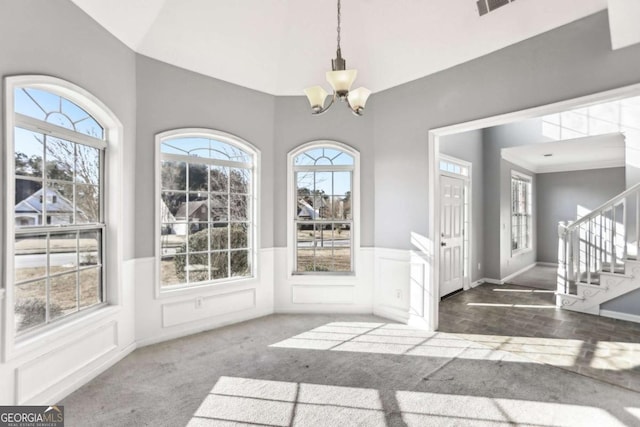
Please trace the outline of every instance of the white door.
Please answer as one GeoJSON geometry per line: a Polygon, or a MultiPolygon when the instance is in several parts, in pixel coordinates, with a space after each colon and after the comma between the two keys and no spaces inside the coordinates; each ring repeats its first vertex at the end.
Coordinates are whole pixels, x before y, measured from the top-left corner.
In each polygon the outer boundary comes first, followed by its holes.
{"type": "Polygon", "coordinates": [[[441,231],[440,264],[440,297],[461,289],[463,285],[463,225],[464,191],[465,183],[463,179],[454,178],[449,176],[441,175],[440,180],[441,231]]]}

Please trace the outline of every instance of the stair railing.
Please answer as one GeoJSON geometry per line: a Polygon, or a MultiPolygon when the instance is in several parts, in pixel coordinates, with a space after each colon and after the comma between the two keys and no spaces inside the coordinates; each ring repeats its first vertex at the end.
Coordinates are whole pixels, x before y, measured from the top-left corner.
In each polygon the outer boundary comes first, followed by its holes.
{"type": "Polygon", "coordinates": [[[578,220],[570,223],[560,223],[558,227],[559,239],[557,292],[563,294],[578,295],[578,285],[601,286],[600,272],[619,273],[624,273],[625,263],[627,257],[629,228],[635,228],[633,235],[635,236],[634,246],[637,255],[640,238],[640,182],[600,206],[578,220]],[[630,213],[637,220],[631,225],[626,221],[630,213]]]}

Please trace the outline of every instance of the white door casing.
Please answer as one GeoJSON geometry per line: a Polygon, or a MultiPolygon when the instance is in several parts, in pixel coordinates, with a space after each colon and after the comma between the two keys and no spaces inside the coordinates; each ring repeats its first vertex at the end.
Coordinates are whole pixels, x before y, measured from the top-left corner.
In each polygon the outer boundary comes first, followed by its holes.
{"type": "Polygon", "coordinates": [[[440,297],[463,288],[463,240],[464,234],[463,223],[464,191],[465,183],[462,179],[441,175],[440,180],[441,231],[440,248],[440,297]]]}

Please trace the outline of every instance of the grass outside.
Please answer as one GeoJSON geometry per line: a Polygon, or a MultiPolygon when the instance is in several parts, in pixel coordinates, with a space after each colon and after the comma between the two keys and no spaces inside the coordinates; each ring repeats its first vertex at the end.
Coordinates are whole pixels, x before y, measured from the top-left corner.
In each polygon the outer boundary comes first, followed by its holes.
{"type": "Polygon", "coordinates": [[[314,248],[306,249],[298,249],[297,256],[297,272],[309,272],[313,271],[320,272],[348,272],[352,271],[351,260],[351,248],[343,248],[328,248],[316,248],[314,256],[314,248]]]}
{"type": "Polygon", "coordinates": [[[337,229],[333,231],[331,230],[297,230],[297,239],[299,242],[320,241],[324,240],[345,241],[349,241],[351,238],[351,231],[343,229],[337,229]]]}

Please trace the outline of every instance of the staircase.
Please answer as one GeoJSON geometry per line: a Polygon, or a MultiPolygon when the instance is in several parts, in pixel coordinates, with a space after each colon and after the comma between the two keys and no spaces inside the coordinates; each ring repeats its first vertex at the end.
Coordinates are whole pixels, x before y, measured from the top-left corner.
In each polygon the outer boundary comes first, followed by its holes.
{"type": "Polygon", "coordinates": [[[599,315],[600,305],[608,301],[640,288],[640,260],[638,260],[638,249],[640,230],[640,183],[620,194],[575,222],[559,224],[559,253],[556,300],[557,305],[565,309],[599,315]]]}

